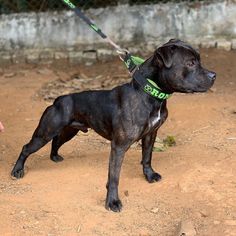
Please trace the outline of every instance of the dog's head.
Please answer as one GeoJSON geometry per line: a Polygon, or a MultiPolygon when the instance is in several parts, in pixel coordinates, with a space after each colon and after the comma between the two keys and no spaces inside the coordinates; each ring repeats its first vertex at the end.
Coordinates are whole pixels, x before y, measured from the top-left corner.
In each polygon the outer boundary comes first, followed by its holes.
{"type": "Polygon", "coordinates": [[[189,45],[179,40],[172,39],[168,42],[162,46],[157,49],[154,54],[152,61],[152,65],[158,67],[157,84],[160,84],[160,87],[167,91],[172,92],[192,93],[195,92],[204,92],[208,90],[213,84],[216,78],[216,73],[213,72],[206,69],[201,66],[200,56],[198,52],[189,45]]]}

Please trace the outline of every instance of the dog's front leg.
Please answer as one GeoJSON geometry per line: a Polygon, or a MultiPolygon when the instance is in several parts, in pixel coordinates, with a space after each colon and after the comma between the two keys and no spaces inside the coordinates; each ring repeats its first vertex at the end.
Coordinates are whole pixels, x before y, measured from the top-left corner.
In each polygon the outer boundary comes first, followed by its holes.
{"type": "Polygon", "coordinates": [[[107,187],[107,191],[106,204],[105,206],[107,210],[111,210],[115,212],[120,212],[122,208],[122,204],[118,196],[118,189],[120,173],[121,167],[124,157],[126,150],[128,149],[127,144],[125,145],[119,145],[115,144],[112,140],[111,146],[111,150],[109,162],[109,166],[108,181],[106,187],[107,187]]]}
{"type": "Polygon", "coordinates": [[[146,135],[142,140],[142,160],[141,164],[143,165],[143,172],[148,182],[151,183],[159,181],[161,179],[161,175],[160,175],[153,170],[151,165],[152,157],[152,152],[153,148],[157,133],[157,130],[156,130],[150,134],[146,135]]]}

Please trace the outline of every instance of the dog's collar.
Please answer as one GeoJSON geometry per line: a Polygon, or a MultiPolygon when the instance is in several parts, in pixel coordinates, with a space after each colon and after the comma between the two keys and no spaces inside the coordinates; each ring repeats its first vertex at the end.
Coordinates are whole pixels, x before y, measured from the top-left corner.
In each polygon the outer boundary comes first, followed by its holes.
{"type": "Polygon", "coordinates": [[[149,79],[144,77],[139,71],[137,68],[133,75],[133,79],[140,85],[144,92],[157,99],[164,100],[168,99],[171,95],[172,94],[168,94],[162,91],[155,82],[149,79]]]}

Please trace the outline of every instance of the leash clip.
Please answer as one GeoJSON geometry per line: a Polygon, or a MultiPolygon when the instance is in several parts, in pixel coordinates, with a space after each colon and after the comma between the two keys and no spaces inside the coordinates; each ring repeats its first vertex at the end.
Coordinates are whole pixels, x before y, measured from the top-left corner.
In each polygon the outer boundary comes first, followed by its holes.
{"type": "Polygon", "coordinates": [[[126,56],[131,53],[126,49],[122,48],[119,49],[116,50],[116,51],[119,56],[119,58],[123,61],[124,61],[126,56]]]}

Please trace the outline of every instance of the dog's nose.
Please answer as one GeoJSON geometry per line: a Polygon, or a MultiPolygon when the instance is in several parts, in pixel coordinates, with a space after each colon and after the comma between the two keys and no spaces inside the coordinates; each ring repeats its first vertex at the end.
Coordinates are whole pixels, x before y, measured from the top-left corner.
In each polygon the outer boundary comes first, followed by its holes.
{"type": "Polygon", "coordinates": [[[216,73],[214,72],[208,72],[207,76],[209,76],[207,77],[213,81],[216,79],[216,73]]]}

